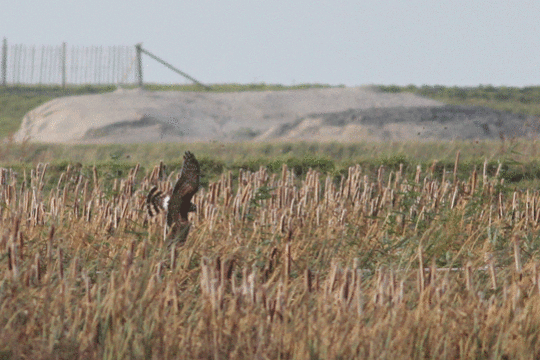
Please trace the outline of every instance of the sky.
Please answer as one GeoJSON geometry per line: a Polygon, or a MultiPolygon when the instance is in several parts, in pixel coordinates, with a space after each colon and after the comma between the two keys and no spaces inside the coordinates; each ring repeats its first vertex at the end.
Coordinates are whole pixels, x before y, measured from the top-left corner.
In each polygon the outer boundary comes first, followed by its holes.
{"type": "MultiPolygon", "coordinates": [[[[57,45],[65,42],[70,45],[133,45],[140,42],[145,48],[203,83],[260,83],[289,85],[307,83],[354,86],[373,84],[471,86],[483,85],[516,86],[540,85],[540,1],[476,0],[435,1],[431,0],[345,0],[341,1],[293,0],[260,1],[256,0],[197,0],[193,1],[103,0],[84,1],[70,0],[3,0],[0,4],[0,37],[7,38],[9,44],[42,45],[57,45]]],[[[143,60],[145,82],[166,83],[186,83],[185,79],[145,56],[143,60]]]]}

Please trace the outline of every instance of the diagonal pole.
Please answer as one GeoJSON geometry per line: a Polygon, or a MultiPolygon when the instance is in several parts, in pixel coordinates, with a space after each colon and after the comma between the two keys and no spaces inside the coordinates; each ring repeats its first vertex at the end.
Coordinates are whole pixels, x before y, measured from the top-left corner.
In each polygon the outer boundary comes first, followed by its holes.
{"type": "Polygon", "coordinates": [[[211,90],[211,87],[208,86],[203,84],[197,80],[185,73],[158,57],[148,51],[144,49],[138,43],[138,50],[143,53],[147,55],[172,70],[186,78],[203,87],[207,90],[211,90]]]}

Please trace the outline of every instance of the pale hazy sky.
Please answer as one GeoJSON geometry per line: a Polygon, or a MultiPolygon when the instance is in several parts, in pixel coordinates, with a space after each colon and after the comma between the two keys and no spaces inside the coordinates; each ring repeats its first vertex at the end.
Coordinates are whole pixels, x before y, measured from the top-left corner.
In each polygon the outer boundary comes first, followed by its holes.
{"type": "MultiPolygon", "coordinates": [[[[142,42],[144,47],[202,82],[213,83],[235,82],[240,83],[264,82],[286,84],[311,83],[344,84],[348,86],[371,84],[459,85],[464,86],[486,84],[513,86],[540,85],[540,1],[476,0],[458,1],[414,0],[348,0],[344,1],[282,0],[265,1],[249,0],[132,1],[110,0],[75,1],[69,0],[2,0],[0,4],[0,37],[7,37],[9,44],[54,45],[64,42],[73,45],[130,45],[142,42]]],[[[185,82],[183,78],[145,57],[145,81],[170,83],[185,82]]]]}

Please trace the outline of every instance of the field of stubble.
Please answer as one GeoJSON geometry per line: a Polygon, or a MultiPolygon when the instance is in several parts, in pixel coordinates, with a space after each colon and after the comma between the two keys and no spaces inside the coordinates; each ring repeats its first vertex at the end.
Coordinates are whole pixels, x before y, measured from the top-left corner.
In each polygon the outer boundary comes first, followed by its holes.
{"type": "Polygon", "coordinates": [[[257,171],[227,172],[196,194],[190,235],[183,246],[166,247],[163,243],[163,218],[149,219],[143,205],[150,186],[171,187],[178,173],[160,173],[158,166],[145,173],[137,166],[121,179],[71,166],[52,182],[44,164],[22,175],[9,169],[0,170],[0,358],[7,359],[99,359],[174,359],[178,358],[291,359],[404,359],[539,358],[540,312],[539,251],[540,193],[535,189],[513,189],[503,183],[499,169],[481,168],[468,174],[458,174],[458,157],[455,170],[435,171],[435,167],[390,171],[382,166],[375,175],[353,165],[340,179],[311,170],[300,178],[284,165],[280,173],[272,174],[262,167],[257,171]]]}

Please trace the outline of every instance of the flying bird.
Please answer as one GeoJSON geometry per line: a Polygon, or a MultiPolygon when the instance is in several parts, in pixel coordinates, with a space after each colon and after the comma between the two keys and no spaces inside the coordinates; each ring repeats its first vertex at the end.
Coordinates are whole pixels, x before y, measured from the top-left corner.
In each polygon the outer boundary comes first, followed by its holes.
{"type": "Polygon", "coordinates": [[[199,164],[192,152],[186,151],[184,155],[184,161],[180,176],[171,195],[166,195],[155,186],[149,192],[146,200],[148,213],[151,218],[162,211],[167,211],[167,225],[170,229],[169,233],[167,237],[170,243],[175,242],[184,243],[187,237],[190,226],[188,219],[188,213],[196,210],[196,206],[190,201],[199,188],[200,180],[200,169],[199,164]]]}

